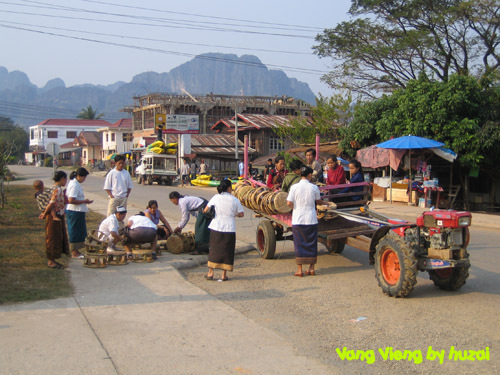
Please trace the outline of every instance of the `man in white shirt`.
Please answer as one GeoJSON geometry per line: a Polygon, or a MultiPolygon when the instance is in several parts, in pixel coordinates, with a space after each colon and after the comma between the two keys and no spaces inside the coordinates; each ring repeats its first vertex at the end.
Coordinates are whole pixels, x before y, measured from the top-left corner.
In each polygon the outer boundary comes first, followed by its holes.
{"type": "Polygon", "coordinates": [[[205,163],[204,159],[202,159],[199,169],[199,171],[200,175],[204,175],[207,174],[207,169],[208,169],[206,164],[205,163]]]}
{"type": "Polygon", "coordinates": [[[181,187],[184,187],[184,184],[187,183],[190,171],[190,165],[188,164],[186,159],[183,159],[183,163],[181,167],[181,183],[182,183],[181,187]]]}
{"type": "Polygon", "coordinates": [[[183,228],[185,227],[188,222],[191,215],[197,218],[195,226],[195,250],[192,254],[197,255],[203,252],[208,252],[208,246],[210,238],[210,231],[208,228],[211,222],[211,218],[201,212],[206,207],[207,201],[201,198],[193,196],[181,196],[178,192],[174,191],[169,194],[169,198],[173,204],[179,206],[181,213],[181,221],[175,229],[174,233],[181,233],[183,228]]]}
{"type": "Polygon", "coordinates": [[[104,189],[107,193],[109,197],[107,216],[109,217],[112,213],[116,211],[116,207],[120,206],[127,207],[127,201],[133,186],[132,180],[128,171],[124,170],[125,159],[123,155],[117,155],[115,158],[116,167],[107,174],[104,185],[104,189]]]}
{"type": "Polygon", "coordinates": [[[102,221],[98,229],[100,237],[104,236],[104,239],[108,241],[109,245],[107,251],[111,252],[116,250],[115,246],[121,238],[118,232],[119,230],[119,222],[122,222],[125,218],[127,211],[126,207],[120,206],[116,207],[116,213],[114,213],[102,221]]]}

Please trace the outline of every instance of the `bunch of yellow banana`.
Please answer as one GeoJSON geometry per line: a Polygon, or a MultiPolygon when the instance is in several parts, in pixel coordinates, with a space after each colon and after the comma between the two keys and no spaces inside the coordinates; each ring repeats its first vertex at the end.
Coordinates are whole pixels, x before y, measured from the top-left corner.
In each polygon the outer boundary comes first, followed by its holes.
{"type": "Polygon", "coordinates": [[[146,151],[161,154],[176,154],[178,145],[176,142],[172,143],[164,144],[166,143],[160,140],[158,140],[147,146],[147,147],[146,151]]]}

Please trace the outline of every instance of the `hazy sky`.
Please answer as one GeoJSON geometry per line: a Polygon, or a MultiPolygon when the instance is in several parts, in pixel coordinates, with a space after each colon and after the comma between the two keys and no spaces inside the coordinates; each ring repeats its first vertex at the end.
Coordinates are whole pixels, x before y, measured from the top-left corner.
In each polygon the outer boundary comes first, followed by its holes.
{"type": "Polygon", "coordinates": [[[232,53],[237,55],[250,54],[258,56],[264,64],[285,70],[287,75],[308,83],[315,94],[331,95],[332,91],[320,81],[321,72],[327,72],[331,60],[321,59],[312,54],[311,47],[315,44],[314,37],[324,29],[334,27],[337,23],[347,19],[351,0],[309,1],[261,1],[185,0],[181,1],[83,0],[0,0],[0,65],[10,70],[20,70],[27,73],[32,82],[40,87],[52,78],[61,77],[68,86],[81,83],[108,84],[121,80],[128,82],[134,75],[146,71],[166,72],[202,53],[211,52],[232,53]]]}

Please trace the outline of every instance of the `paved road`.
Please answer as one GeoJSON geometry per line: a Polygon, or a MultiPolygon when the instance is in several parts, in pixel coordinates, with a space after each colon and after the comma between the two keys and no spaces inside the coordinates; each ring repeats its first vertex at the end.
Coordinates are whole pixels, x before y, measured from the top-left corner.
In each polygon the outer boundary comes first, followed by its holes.
{"type": "MultiPolygon", "coordinates": [[[[435,289],[425,274],[421,273],[416,288],[409,299],[386,298],[378,287],[365,253],[347,247],[342,256],[331,256],[322,249],[318,262],[319,277],[293,278],[294,263],[291,243],[279,242],[276,260],[261,260],[254,251],[237,257],[233,279],[228,283],[205,282],[202,277],[205,268],[193,269],[186,273],[188,283],[178,278],[178,273],[169,267],[129,265],[118,271],[112,270],[90,274],[73,262],[72,273],[77,292],[72,307],[81,309],[95,331],[93,335],[81,328],[82,338],[90,343],[98,339],[106,357],[112,358],[117,373],[131,373],[127,347],[137,337],[129,333],[134,327],[143,325],[148,328],[139,332],[160,345],[168,345],[164,338],[174,332],[167,327],[137,317],[146,304],[160,321],[176,327],[173,353],[184,360],[188,357],[184,346],[193,344],[192,365],[186,373],[199,373],[200,367],[194,364],[211,359],[198,353],[197,334],[201,335],[202,349],[212,351],[209,338],[212,334],[220,351],[220,340],[228,347],[245,344],[238,335],[245,337],[255,330],[261,335],[262,350],[266,352],[276,347],[270,343],[279,338],[279,345],[285,352],[271,353],[275,358],[274,366],[290,373],[363,373],[396,373],[485,374],[500,373],[500,320],[500,286],[498,282],[500,259],[497,246],[499,230],[485,229],[489,223],[497,221],[494,216],[473,215],[473,221],[485,226],[472,225],[470,249],[472,265],[467,283],[459,292],[448,293],[435,289]],[[204,320],[214,310],[233,316],[242,328],[229,337],[221,335],[211,319],[204,320]],[[383,361],[377,349],[386,347],[423,353],[422,364],[404,360],[383,361]],[[490,361],[451,361],[448,357],[452,345],[457,349],[479,350],[489,348],[490,361]],[[365,350],[369,360],[372,349],[376,363],[368,364],[360,360],[341,360],[335,349],[344,347],[365,350]],[[131,292],[117,295],[96,292],[100,285],[119,284],[131,292]],[[425,358],[429,346],[446,354],[443,364],[425,358]],[[115,336],[124,335],[124,349],[116,346],[115,336]],[[309,370],[294,367],[298,358],[309,370]],[[110,332],[105,328],[107,324],[119,327],[110,332]],[[190,331],[186,338],[182,337],[182,331],[190,331]],[[356,322],[350,321],[360,317],[367,319],[356,322]],[[120,317],[120,323],[113,321],[113,317],[120,317]],[[222,309],[221,303],[233,309],[222,309]],[[179,314],[186,314],[186,319],[179,318],[179,314]],[[194,288],[193,283],[207,292],[194,288]],[[187,304],[172,304],[182,300],[187,304]],[[157,328],[158,334],[149,332],[157,328]]],[[[130,204],[138,209],[144,207],[147,200],[153,198],[158,200],[161,208],[175,225],[178,211],[168,200],[168,193],[176,188],[154,185],[134,188],[130,204]]],[[[216,364],[223,373],[276,373],[262,366],[268,363],[270,356],[246,348],[249,365],[243,366],[239,356],[231,366],[216,364]],[[261,367],[255,363],[259,353],[263,356],[261,367]]],[[[238,240],[253,243],[257,222],[247,210],[245,220],[238,220],[238,240]]],[[[101,197],[101,203],[96,202],[95,209],[105,209],[102,188],[102,177],[90,176],[83,187],[87,195],[101,197]]],[[[381,207],[395,216],[415,216],[418,211],[402,206],[381,207]]],[[[46,174],[49,169],[23,167],[23,172],[32,177],[46,174]]],[[[214,192],[196,188],[186,188],[182,193],[191,193],[209,198],[214,192]]],[[[155,355],[165,355],[160,349],[151,349],[150,342],[140,341],[155,355]]],[[[147,368],[159,368],[152,357],[147,355],[147,368]]],[[[96,361],[93,365],[108,366],[108,361],[96,361]]],[[[255,344],[253,336],[248,339],[255,344]]]]}

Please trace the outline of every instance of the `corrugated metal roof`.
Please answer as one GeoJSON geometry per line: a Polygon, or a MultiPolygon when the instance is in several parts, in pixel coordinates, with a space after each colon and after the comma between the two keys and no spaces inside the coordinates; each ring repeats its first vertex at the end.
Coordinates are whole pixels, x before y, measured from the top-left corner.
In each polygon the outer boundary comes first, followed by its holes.
{"type": "Polygon", "coordinates": [[[238,120],[241,120],[247,124],[254,126],[259,129],[268,128],[274,129],[278,126],[285,126],[289,125],[289,118],[285,116],[276,115],[242,114],[238,114],[238,120]]]}
{"type": "MultiPolygon", "coordinates": [[[[247,114],[238,114],[238,128],[242,131],[249,130],[253,128],[260,129],[273,129],[279,126],[288,126],[290,123],[290,118],[286,116],[276,115],[247,114]]],[[[225,126],[229,131],[233,131],[235,127],[235,122],[234,117],[230,119],[221,119],[215,124],[211,127],[212,130],[225,126]]]]}
{"type": "MultiPolygon", "coordinates": [[[[225,155],[235,155],[235,143],[234,136],[223,134],[191,134],[191,144],[192,152],[198,154],[210,154],[214,156],[218,154],[225,155]]],[[[168,135],[168,142],[178,142],[178,135],[168,135]]],[[[240,153],[242,154],[244,146],[243,142],[239,141],[238,144],[240,153]]],[[[257,151],[249,146],[249,154],[253,154],[257,151]]]]}

